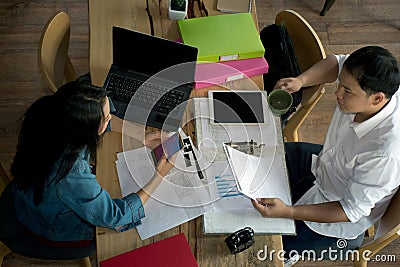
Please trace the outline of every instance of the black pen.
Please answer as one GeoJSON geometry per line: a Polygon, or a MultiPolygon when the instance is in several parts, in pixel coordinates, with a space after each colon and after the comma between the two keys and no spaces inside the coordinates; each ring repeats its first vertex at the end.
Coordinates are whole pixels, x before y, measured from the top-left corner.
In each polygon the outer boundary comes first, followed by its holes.
{"type": "Polygon", "coordinates": [[[193,149],[192,148],[192,152],[196,167],[198,175],[200,179],[204,179],[204,177],[199,164],[197,160],[196,156],[193,149]]]}

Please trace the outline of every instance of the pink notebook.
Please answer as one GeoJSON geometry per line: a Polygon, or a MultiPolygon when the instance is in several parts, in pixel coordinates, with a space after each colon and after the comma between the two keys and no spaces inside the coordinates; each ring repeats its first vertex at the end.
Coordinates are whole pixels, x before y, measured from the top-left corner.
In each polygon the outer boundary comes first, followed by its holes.
{"type": "Polygon", "coordinates": [[[184,234],[182,233],[153,243],[122,254],[100,262],[100,267],[134,267],[138,266],[155,267],[163,266],[174,267],[196,267],[198,266],[184,234]]]}
{"type": "Polygon", "coordinates": [[[196,68],[195,79],[195,84],[194,88],[198,89],[214,85],[245,78],[263,74],[268,72],[268,64],[264,57],[260,58],[254,58],[221,62],[197,64],[196,68]]]}

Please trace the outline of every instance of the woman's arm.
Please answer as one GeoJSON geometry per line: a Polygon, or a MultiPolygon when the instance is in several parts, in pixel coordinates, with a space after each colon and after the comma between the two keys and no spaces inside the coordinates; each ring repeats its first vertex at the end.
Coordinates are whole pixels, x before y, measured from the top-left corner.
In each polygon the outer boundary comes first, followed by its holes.
{"type": "Polygon", "coordinates": [[[172,162],[166,159],[165,154],[159,161],[157,165],[156,172],[151,180],[141,189],[137,192],[137,193],[141,200],[143,205],[147,200],[148,200],[150,196],[155,190],[161,182],[164,176],[172,169],[173,165],[173,159],[172,162]]]}

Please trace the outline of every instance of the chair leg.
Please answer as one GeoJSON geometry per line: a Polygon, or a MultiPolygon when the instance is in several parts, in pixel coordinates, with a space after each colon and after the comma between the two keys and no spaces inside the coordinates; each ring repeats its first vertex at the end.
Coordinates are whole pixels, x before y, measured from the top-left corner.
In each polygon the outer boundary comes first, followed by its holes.
{"type": "Polygon", "coordinates": [[[368,228],[366,232],[366,236],[370,237],[374,237],[374,225],[372,225],[372,226],[368,228]]]}
{"type": "Polygon", "coordinates": [[[89,257],[85,257],[85,258],[80,259],[80,266],[83,267],[92,267],[91,262],[89,257]]]}
{"type": "Polygon", "coordinates": [[[12,252],[3,242],[0,242],[0,266],[2,266],[3,261],[4,257],[8,255],[8,254],[12,252]]]}
{"type": "Polygon", "coordinates": [[[324,4],[323,8],[320,13],[321,16],[325,16],[325,15],[327,12],[331,7],[335,1],[336,0],[326,0],[324,4]]]}
{"type": "Polygon", "coordinates": [[[368,262],[365,260],[361,260],[359,261],[354,261],[353,263],[353,267],[367,267],[368,262]]]}

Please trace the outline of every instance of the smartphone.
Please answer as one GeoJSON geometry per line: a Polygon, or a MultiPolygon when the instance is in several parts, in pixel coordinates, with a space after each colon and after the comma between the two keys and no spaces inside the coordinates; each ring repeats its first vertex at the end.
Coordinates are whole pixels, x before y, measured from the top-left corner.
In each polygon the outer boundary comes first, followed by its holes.
{"type": "Polygon", "coordinates": [[[179,134],[175,133],[171,136],[161,144],[154,149],[153,151],[156,161],[160,161],[158,160],[165,154],[167,159],[168,159],[182,148],[182,145],[180,141],[179,134]]]}

